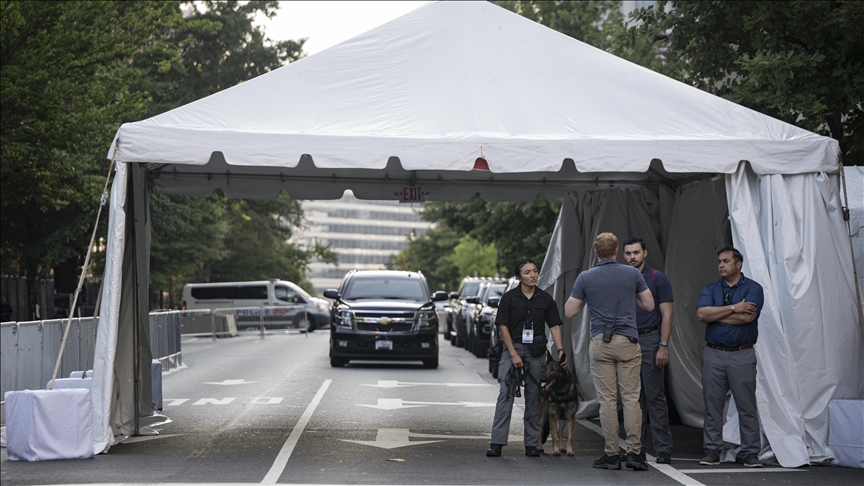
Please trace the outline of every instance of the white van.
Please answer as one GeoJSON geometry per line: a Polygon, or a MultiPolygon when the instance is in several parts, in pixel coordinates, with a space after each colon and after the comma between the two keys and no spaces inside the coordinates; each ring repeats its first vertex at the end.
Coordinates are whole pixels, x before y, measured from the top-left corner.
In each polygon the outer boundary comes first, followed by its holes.
{"type": "Polygon", "coordinates": [[[185,284],[183,291],[182,306],[184,310],[278,306],[292,304],[303,304],[311,322],[310,329],[321,328],[329,325],[329,304],[325,300],[310,296],[307,292],[292,282],[274,279],[267,281],[200,283],[185,284]]]}

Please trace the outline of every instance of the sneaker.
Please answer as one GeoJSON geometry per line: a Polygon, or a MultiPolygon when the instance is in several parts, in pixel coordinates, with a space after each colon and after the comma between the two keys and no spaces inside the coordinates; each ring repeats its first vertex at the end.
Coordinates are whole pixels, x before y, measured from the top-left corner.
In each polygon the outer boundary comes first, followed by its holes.
{"type": "Polygon", "coordinates": [[[621,464],[619,456],[615,455],[609,456],[604,453],[600,458],[593,462],[593,468],[603,469],[620,470],[621,468],[621,464]]]}
{"type": "Polygon", "coordinates": [[[490,449],[486,451],[486,456],[489,457],[500,457],[502,454],[502,446],[497,444],[490,444],[490,449]]]}
{"type": "Polygon", "coordinates": [[[720,459],[719,452],[715,451],[709,451],[699,462],[700,465],[720,465],[720,459]]]}
{"type": "Polygon", "coordinates": [[[656,461],[658,464],[671,464],[671,456],[669,452],[664,452],[659,453],[657,458],[656,461]]]}
{"type": "Polygon", "coordinates": [[[759,468],[763,467],[763,465],[756,454],[751,453],[743,456],[740,455],[736,457],[736,463],[742,464],[747,467],[754,468],[759,468]]]}
{"type": "Polygon", "coordinates": [[[527,446],[525,450],[525,455],[529,457],[538,457],[541,455],[539,450],[535,447],[531,446],[527,446]]]}
{"type": "Polygon", "coordinates": [[[647,471],[649,468],[645,460],[640,454],[628,453],[625,466],[635,471],[647,471]]]}

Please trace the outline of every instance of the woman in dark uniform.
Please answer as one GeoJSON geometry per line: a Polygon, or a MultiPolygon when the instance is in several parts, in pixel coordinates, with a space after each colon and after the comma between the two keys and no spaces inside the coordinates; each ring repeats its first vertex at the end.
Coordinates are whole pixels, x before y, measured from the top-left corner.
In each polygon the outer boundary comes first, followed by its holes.
{"type": "Polygon", "coordinates": [[[567,367],[567,360],[562,347],[561,319],[555,301],[548,293],[536,288],[539,273],[535,262],[526,259],[516,265],[514,273],[521,285],[505,293],[500,300],[495,323],[498,327],[500,337],[505,347],[499,363],[498,378],[500,387],[493,424],[490,448],[485,455],[489,457],[500,457],[503,446],[507,445],[514,398],[510,396],[507,378],[513,368],[522,368],[528,375],[524,381],[525,410],[524,419],[524,439],[526,456],[537,457],[541,454],[537,447],[541,431],[540,416],[540,390],[538,384],[545,371],[547,349],[545,327],[549,327],[556,349],[554,353],[561,361],[562,366],[567,367]]]}

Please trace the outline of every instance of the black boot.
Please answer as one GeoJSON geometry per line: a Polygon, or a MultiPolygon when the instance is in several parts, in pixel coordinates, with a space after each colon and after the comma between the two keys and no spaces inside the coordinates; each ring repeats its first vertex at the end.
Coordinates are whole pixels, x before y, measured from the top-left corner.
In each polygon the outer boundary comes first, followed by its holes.
{"type": "Polygon", "coordinates": [[[486,451],[486,456],[489,457],[500,457],[502,454],[502,446],[498,444],[490,444],[490,449],[486,451]]]}

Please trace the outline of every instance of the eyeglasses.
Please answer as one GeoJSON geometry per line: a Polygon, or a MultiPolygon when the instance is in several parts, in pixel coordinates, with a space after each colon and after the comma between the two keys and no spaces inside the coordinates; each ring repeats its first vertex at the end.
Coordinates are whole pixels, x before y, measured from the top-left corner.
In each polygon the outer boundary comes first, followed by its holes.
{"type": "Polygon", "coordinates": [[[731,296],[731,291],[726,291],[724,292],[723,297],[723,301],[724,305],[731,305],[732,301],[731,296]]]}

